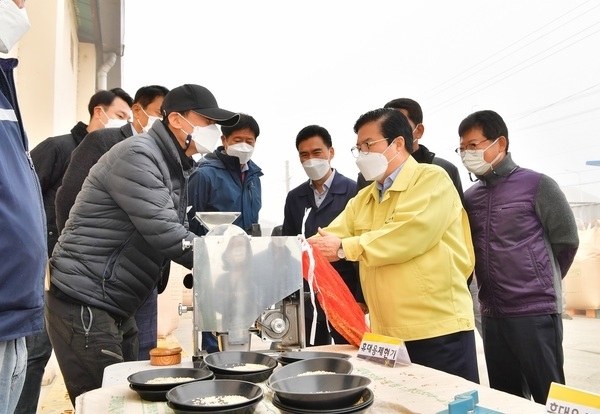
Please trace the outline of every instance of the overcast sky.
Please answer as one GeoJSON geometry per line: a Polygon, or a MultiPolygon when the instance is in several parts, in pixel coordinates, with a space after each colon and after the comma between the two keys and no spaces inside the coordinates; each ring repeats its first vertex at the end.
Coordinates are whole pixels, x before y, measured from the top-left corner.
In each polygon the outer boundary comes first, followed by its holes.
{"type": "Polygon", "coordinates": [[[357,140],[352,128],[358,116],[395,98],[408,97],[416,100],[423,106],[425,133],[421,142],[438,155],[457,164],[467,188],[470,184],[466,171],[454,151],[458,144],[457,128],[461,120],[474,110],[491,109],[503,116],[508,126],[511,152],[517,164],[546,173],[568,189],[578,187],[600,198],[600,167],[585,166],[587,160],[600,160],[600,57],[600,3],[594,0],[484,1],[478,0],[434,1],[256,1],[140,0],[125,2],[124,87],[132,96],[139,87],[156,83],[172,88],[185,83],[199,83],[212,91],[221,107],[254,115],[261,128],[253,159],[264,170],[262,220],[269,224],[282,222],[286,187],[293,188],[307,179],[298,160],[294,136],[306,125],[319,124],[331,131],[336,155],[331,164],[345,175],[356,179],[358,170],[349,151],[357,140]],[[286,159],[290,165],[288,182],[285,167],[286,159]]]}

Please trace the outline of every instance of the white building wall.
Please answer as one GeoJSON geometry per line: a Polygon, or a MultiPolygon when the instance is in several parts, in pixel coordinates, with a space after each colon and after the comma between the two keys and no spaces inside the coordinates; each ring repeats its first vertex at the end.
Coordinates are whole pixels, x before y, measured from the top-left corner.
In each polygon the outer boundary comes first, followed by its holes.
{"type": "Polygon", "coordinates": [[[32,0],[27,2],[26,9],[32,26],[20,42],[17,54],[19,65],[17,72],[17,92],[27,134],[32,148],[47,137],[67,133],[78,121],[89,122],[87,106],[90,97],[95,91],[95,58],[94,45],[79,45],[76,20],[72,0],[32,0]]]}

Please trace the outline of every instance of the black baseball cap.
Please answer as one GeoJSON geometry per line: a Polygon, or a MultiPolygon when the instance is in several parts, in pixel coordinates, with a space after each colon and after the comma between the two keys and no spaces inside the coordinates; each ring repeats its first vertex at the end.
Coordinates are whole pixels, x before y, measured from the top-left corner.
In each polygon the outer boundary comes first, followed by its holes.
{"type": "Polygon", "coordinates": [[[193,84],[186,84],[175,88],[168,92],[163,101],[162,106],[163,116],[167,116],[173,112],[182,112],[191,110],[209,119],[213,120],[218,124],[228,126],[234,126],[239,120],[239,114],[220,108],[219,108],[216,100],[213,94],[206,88],[202,86],[193,84]]]}

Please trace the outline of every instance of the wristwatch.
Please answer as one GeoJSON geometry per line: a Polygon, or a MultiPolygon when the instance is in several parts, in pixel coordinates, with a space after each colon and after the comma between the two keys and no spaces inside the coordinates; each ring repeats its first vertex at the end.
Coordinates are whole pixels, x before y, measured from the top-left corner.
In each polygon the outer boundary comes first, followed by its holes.
{"type": "Polygon", "coordinates": [[[337,252],[337,255],[339,259],[345,259],[346,257],[346,256],[343,249],[342,244],[340,241],[340,245],[337,252]]]}

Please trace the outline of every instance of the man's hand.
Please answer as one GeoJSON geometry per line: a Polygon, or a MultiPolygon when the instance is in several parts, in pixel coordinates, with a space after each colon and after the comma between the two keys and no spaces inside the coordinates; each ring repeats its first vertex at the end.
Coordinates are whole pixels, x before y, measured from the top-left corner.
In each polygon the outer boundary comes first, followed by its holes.
{"type": "Polygon", "coordinates": [[[341,245],[341,239],[338,237],[324,231],[319,227],[318,230],[318,234],[322,237],[316,237],[307,239],[313,248],[317,248],[329,262],[334,262],[340,260],[338,256],[338,250],[341,245]]]}

